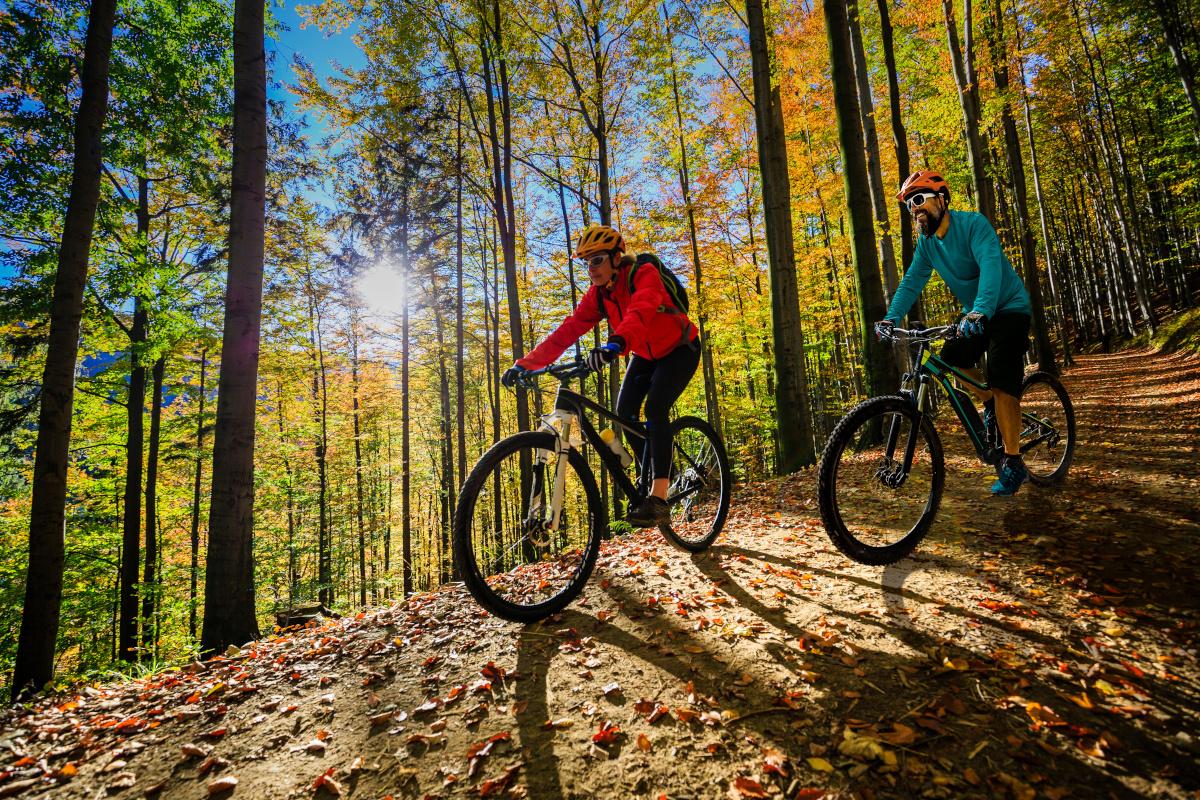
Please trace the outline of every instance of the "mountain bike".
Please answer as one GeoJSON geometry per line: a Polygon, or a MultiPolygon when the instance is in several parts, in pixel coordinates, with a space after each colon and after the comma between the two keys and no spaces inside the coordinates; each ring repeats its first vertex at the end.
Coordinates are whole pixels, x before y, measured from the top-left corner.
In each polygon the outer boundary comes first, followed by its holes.
{"type": "MultiPolygon", "coordinates": [[[[954,382],[985,390],[989,388],[944,361],[928,348],[931,343],[954,338],[955,326],[924,328],[915,322],[912,329],[894,328],[892,338],[909,343],[915,369],[903,377],[898,395],[870,398],[853,407],[834,428],[820,460],[818,493],[821,516],[828,535],[842,553],[860,563],[874,565],[892,564],[910,553],[927,533],[938,511],[945,481],[945,465],[941,441],[933,423],[938,413],[939,391],[944,394],[982,462],[998,469],[1005,452],[996,427],[986,430],[970,395],[954,382]]],[[[1026,375],[1022,383],[1020,449],[1033,485],[1050,486],[1063,480],[1071,464],[1076,442],[1075,419],[1072,403],[1063,385],[1053,376],[1041,370],[1026,375]]]]}
{"type": "MultiPolygon", "coordinates": [[[[644,424],[623,418],[568,387],[568,381],[591,374],[585,360],[576,359],[526,373],[517,385],[524,390],[535,387],[537,378],[547,374],[560,381],[552,412],[542,417],[540,430],[517,433],[498,442],[479,459],[461,488],[453,528],[453,553],[458,573],[473,597],[491,613],[514,622],[534,622],[562,610],[581,592],[595,565],[609,517],[584,448],[588,444],[607,468],[610,481],[636,503],[648,496],[652,478],[644,424]],[[604,437],[587,417],[588,410],[621,431],[643,457],[635,460],[620,444],[620,437],[604,437]],[[635,483],[626,472],[629,464],[640,464],[635,483]]],[[[720,437],[707,421],[686,415],[672,421],[673,454],[667,499],[672,522],[659,528],[670,541],[688,551],[701,553],[719,536],[728,513],[732,484],[728,459],[720,437]]]]}

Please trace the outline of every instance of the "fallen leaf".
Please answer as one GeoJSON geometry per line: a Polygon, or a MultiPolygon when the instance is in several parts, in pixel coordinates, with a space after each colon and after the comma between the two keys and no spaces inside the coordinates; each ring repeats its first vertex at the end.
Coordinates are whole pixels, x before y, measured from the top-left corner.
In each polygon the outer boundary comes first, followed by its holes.
{"type": "Polygon", "coordinates": [[[596,744],[610,744],[615,741],[618,734],[620,734],[620,728],[609,720],[605,719],[601,724],[598,732],[592,736],[592,742],[596,744]]]}
{"type": "Polygon", "coordinates": [[[740,776],[734,781],[734,786],[741,796],[747,798],[766,798],[767,795],[762,785],[757,781],[746,777],[740,776]]]}
{"type": "Polygon", "coordinates": [[[114,791],[132,787],[136,782],[136,775],[132,772],[128,771],[120,772],[113,776],[107,787],[110,791],[114,791]]]}
{"type": "Polygon", "coordinates": [[[900,723],[894,723],[892,731],[879,734],[880,739],[893,745],[900,746],[911,744],[916,740],[917,736],[915,729],[900,723]]]}
{"type": "Polygon", "coordinates": [[[343,793],[342,787],[332,776],[336,771],[336,767],[330,767],[313,781],[311,788],[315,791],[324,790],[336,797],[341,797],[343,793]]]}
{"type": "Polygon", "coordinates": [[[781,776],[786,777],[787,773],[787,756],[779,750],[768,747],[763,750],[764,761],[763,766],[763,771],[769,774],[773,773],[781,776]]]}
{"type": "Polygon", "coordinates": [[[833,772],[834,768],[832,764],[824,758],[814,757],[809,757],[807,760],[809,764],[813,769],[824,772],[833,772]]]}
{"type": "Polygon", "coordinates": [[[238,778],[231,776],[224,776],[209,783],[207,787],[207,791],[209,795],[214,795],[226,791],[231,791],[238,785],[238,778]]]}
{"type": "Polygon", "coordinates": [[[649,752],[652,748],[652,744],[648,737],[643,733],[639,733],[636,742],[638,748],[644,752],[649,752]]]}

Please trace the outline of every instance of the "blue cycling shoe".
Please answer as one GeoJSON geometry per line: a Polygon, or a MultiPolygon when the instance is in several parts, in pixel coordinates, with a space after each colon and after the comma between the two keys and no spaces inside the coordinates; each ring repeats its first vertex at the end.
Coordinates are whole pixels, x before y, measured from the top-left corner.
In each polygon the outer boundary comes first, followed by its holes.
{"type": "Polygon", "coordinates": [[[1011,496],[1016,494],[1022,484],[1029,479],[1029,473],[1020,457],[1005,456],[1000,468],[998,479],[993,484],[990,490],[993,495],[1000,496],[1011,496]]]}

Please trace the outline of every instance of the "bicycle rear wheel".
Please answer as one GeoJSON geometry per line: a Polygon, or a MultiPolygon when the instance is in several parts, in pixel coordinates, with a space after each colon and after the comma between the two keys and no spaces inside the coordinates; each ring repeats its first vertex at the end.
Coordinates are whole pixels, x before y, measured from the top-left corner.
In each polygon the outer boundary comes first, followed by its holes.
{"type": "Polygon", "coordinates": [[[697,417],[685,416],[672,422],[673,454],[667,501],[672,517],[671,526],[661,526],[662,532],[674,543],[686,550],[697,553],[707,549],[721,532],[729,510],[732,482],[728,458],[720,438],[708,422],[697,417]]]}
{"type": "Polygon", "coordinates": [[[1069,396],[1060,382],[1050,374],[1040,371],[1029,374],[1024,380],[1021,397],[1021,420],[1020,449],[1032,483],[1042,486],[1052,485],[1064,479],[1071,463],[1076,442],[1075,417],[1069,396]]]}
{"type": "Polygon", "coordinates": [[[928,417],[919,414],[909,401],[896,395],[869,399],[855,406],[836,426],[827,443],[820,462],[818,495],[821,514],[828,535],[841,552],[859,563],[878,565],[894,563],[909,554],[927,533],[938,510],[944,482],[944,462],[940,440],[928,417]],[[906,449],[912,447],[911,467],[904,472],[906,449]]]}
{"type": "Polygon", "coordinates": [[[493,446],[475,465],[460,491],[453,529],[453,551],[460,575],[473,597],[491,613],[514,622],[535,622],[563,609],[580,593],[593,570],[599,550],[605,515],[592,471],[581,454],[573,449],[564,455],[557,453],[557,437],[547,432],[523,432],[507,438],[493,446]],[[551,527],[554,511],[551,507],[560,460],[564,458],[562,500],[557,527],[551,527]]]}

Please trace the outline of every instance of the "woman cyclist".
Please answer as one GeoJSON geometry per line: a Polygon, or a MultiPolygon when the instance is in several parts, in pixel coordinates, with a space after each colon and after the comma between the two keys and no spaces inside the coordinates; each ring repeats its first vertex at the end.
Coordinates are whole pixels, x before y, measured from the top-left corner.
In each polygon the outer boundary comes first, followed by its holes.
{"type": "Polygon", "coordinates": [[[529,354],[519,360],[501,376],[503,385],[512,386],[526,371],[539,369],[551,363],[607,315],[611,332],[605,344],[592,350],[586,360],[597,373],[622,354],[633,353],[617,399],[616,414],[627,419],[637,419],[644,401],[648,452],[642,453],[641,466],[654,470],[651,496],[627,512],[626,521],[634,527],[648,527],[671,522],[666,499],[673,447],[668,413],[697,369],[700,358],[699,331],[682,310],[675,307],[654,265],[637,263],[633,257],[625,254],[624,238],[610,226],[592,225],[581,234],[573,257],[584,261],[592,284],[574,311],[529,354]]]}

